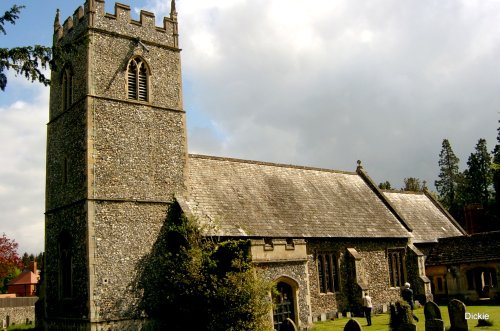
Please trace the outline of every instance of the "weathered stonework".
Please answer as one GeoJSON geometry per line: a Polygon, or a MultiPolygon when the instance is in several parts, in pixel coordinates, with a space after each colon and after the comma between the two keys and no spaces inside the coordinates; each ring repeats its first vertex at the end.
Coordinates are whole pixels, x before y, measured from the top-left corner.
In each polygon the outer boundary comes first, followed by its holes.
{"type": "Polygon", "coordinates": [[[337,312],[356,312],[360,310],[362,294],[361,289],[354,279],[354,272],[358,271],[366,284],[372,298],[374,306],[374,312],[381,312],[383,306],[396,301],[400,298],[400,289],[389,286],[389,278],[388,262],[386,252],[387,248],[400,247],[405,247],[406,242],[402,240],[359,240],[354,239],[344,240],[321,240],[308,241],[308,266],[312,313],[314,319],[320,320],[322,315],[329,317],[335,316],[337,312]],[[318,270],[316,256],[317,252],[332,252],[338,254],[340,278],[340,291],[320,294],[318,270]],[[361,257],[361,270],[353,270],[352,258],[347,251],[347,248],[354,248],[361,257]]]}
{"type": "MultiPolygon", "coordinates": [[[[169,18],[164,19],[163,26],[156,27],[153,13],[141,11],[139,21],[130,19],[130,6],[116,3],[114,14],[104,13],[104,0],[88,0],[61,25],[58,12],[54,26],[54,44],[76,43],[79,50],[52,72],[49,122],[47,128],[46,258],[41,304],[37,308],[45,330],[162,330],[161,326],[148,318],[142,308],[149,297],[143,283],[162,276],[152,263],[162,240],[161,230],[174,203],[180,207],[178,212],[197,217],[208,230],[205,234],[225,238],[243,238],[251,240],[252,259],[262,277],[278,284],[281,292],[272,294],[283,310],[270,312],[273,317],[288,314],[300,328],[307,328],[315,321],[335,317],[337,313],[354,314],[360,312],[362,292],[369,289],[376,313],[400,298],[400,287],[391,287],[390,256],[398,274],[397,283],[409,281],[417,294],[430,294],[430,284],[424,273],[424,259],[430,246],[423,253],[411,243],[413,239],[439,235],[425,233],[420,226],[414,232],[395,206],[414,216],[416,197],[428,203],[426,195],[390,196],[406,203],[392,204],[367,175],[359,162],[356,172],[341,172],[333,170],[187,154],[185,113],[183,109],[180,56],[175,0],[169,18]],[[331,276],[337,284],[325,281],[320,285],[318,255],[323,266],[335,263],[338,272],[331,276]]],[[[445,217],[440,222],[453,228],[445,217]]],[[[420,217],[415,217],[414,224],[422,224],[420,217]]]]}
{"type": "Polygon", "coordinates": [[[26,322],[34,324],[35,316],[35,310],[34,306],[25,306],[21,307],[8,307],[0,308],[0,324],[3,320],[8,321],[8,326],[11,326],[15,324],[25,324],[26,322]]]}
{"type": "Polygon", "coordinates": [[[76,43],[79,50],[52,72],[50,111],[47,135],[46,258],[44,310],[43,322],[46,329],[69,330],[135,330],[148,323],[138,306],[141,294],[137,287],[137,282],[141,261],[149,254],[175,195],[184,193],[184,175],[186,159],[186,141],[185,114],[182,108],[182,91],[176,15],[174,10],[161,27],[156,27],[153,13],[142,11],[138,22],[130,19],[130,6],[115,4],[115,14],[105,14],[103,0],[89,0],[61,25],[58,12],[54,26],[54,44],[76,43]],[[127,94],[128,64],[133,57],[139,57],[148,68],[147,101],[131,100],[127,94]],[[63,233],[69,233],[67,247],[61,248],[60,238],[63,233]],[[62,284],[70,278],[71,284],[63,295],[62,284]]]}
{"type": "Polygon", "coordinates": [[[310,311],[311,311],[310,300],[308,293],[308,279],[306,262],[295,261],[297,262],[289,262],[285,263],[281,262],[256,263],[260,274],[265,279],[275,281],[281,280],[286,282],[294,288],[296,301],[295,302],[295,308],[298,313],[298,320],[294,322],[300,327],[306,327],[312,323],[310,311]]]}

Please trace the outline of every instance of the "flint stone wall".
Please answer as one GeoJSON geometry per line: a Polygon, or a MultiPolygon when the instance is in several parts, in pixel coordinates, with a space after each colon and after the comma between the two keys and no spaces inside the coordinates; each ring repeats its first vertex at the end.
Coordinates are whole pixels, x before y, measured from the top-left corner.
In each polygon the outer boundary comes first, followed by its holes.
{"type": "Polygon", "coordinates": [[[334,240],[315,240],[308,241],[307,249],[308,253],[308,266],[312,312],[313,318],[320,319],[321,314],[333,317],[338,312],[344,312],[361,307],[361,293],[359,287],[353,279],[353,270],[350,270],[349,265],[355,265],[347,260],[351,258],[346,248],[355,248],[362,258],[362,270],[358,271],[363,275],[373,301],[374,313],[382,312],[382,306],[397,301],[400,297],[400,288],[393,288],[389,286],[389,270],[386,252],[387,248],[406,247],[406,240],[376,240],[336,239],[334,240]],[[320,293],[318,270],[316,256],[319,252],[327,252],[338,253],[339,258],[340,290],[334,293],[320,293]],[[352,293],[360,293],[359,298],[350,298],[352,293]]]}
{"type": "Polygon", "coordinates": [[[87,204],[82,201],[53,212],[46,213],[46,224],[45,237],[46,235],[44,274],[43,276],[46,286],[46,311],[49,316],[61,316],[81,318],[88,317],[89,311],[89,301],[88,282],[89,278],[88,259],[88,251],[87,210],[87,204]],[[59,236],[64,230],[71,234],[70,251],[71,251],[72,283],[72,297],[61,299],[59,291],[60,276],[59,271],[59,236]]]}
{"type": "MultiPolygon", "coordinates": [[[[93,297],[96,309],[95,314],[97,320],[110,320],[122,318],[138,318],[142,315],[139,307],[141,292],[137,285],[137,281],[142,277],[141,272],[144,259],[150,252],[153,245],[157,239],[167,213],[169,205],[164,204],[124,202],[111,202],[101,201],[94,204],[94,217],[93,228],[95,237],[93,258],[91,257],[90,264],[94,266],[93,297]]],[[[162,270],[158,270],[160,278],[162,270]]]]}
{"type": "Polygon", "coordinates": [[[93,151],[93,166],[91,186],[91,196],[100,199],[119,199],[164,201],[171,201],[174,193],[181,193],[183,189],[184,177],[185,152],[184,113],[155,109],[139,104],[124,104],[119,102],[95,100],[94,104],[93,151]]]}

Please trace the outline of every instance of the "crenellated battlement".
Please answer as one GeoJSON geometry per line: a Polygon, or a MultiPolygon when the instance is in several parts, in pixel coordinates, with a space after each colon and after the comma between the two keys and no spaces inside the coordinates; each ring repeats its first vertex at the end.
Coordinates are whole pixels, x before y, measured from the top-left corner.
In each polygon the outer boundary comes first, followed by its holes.
{"type": "Polygon", "coordinates": [[[163,22],[163,26],[156,26],[155,14],[141,9],[138,20],[133,19],[131,15],[131,9],[129,5],[115,2],[114,13],[105,13],[105,0],[86,0],[84,5],[77,8],[72,16],[69,16],[61,26],[58,9],[54,24],[54,41],[58,41],[64,37],[76,34],[81,30],[88,28],[102,29],[110,32],[125,35],[147,41],[165,43],[166,38],[170,47],[178,47],[178,35],[177,14],[175,6],[175,0],[171,0],[171,8],[170,17],[164,17],[163,22]]]}

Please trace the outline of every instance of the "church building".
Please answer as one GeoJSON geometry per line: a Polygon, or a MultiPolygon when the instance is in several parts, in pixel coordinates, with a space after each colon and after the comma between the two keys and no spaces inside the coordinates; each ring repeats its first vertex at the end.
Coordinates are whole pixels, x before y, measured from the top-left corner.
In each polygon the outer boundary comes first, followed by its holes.
{"type": "Polygon", "coordinates": [[[186,112],[183,105],[178,24],[175,0],[171,4],[170,16],[163,19],[163,26],[156,26],[154,13],[141,10],[139,22],[132,19],[129,6],[117,3],[113,14],[105,13],[104,0],[88,0],[61,24],[58,11],[54,24],[54,45],[78,44],[78,51],[52,71],[49,121],[47,127],[45,258],[42,295],[43,304],[37,313],[45,330],[140,330],[149,326],[147,317],[138,307],[142,295],[131,286],[138,276],[141,260],[150,253],[171,206],[177,203],[185,215],[193,215],[209,229],[206,235],[229,239],[242,238],[250,240],[252,260],[261,275],[276,284],[278,290],[274,297],[274,308],[269,313],[276,331],[288,317],[301,329],[309,328],[313,322],[359,311],[363,291],[370,290],[376,313],[400,298],[400,286],[409,281],[420,301],[431,297],[431,284],[425,273],[425,259],[432,245],[441,238],[463,236],[464,231],[429,193],[405,193],[379,190],[359,162],[352,172],[310,167],[189,154],[186,139],[186,112]]]}

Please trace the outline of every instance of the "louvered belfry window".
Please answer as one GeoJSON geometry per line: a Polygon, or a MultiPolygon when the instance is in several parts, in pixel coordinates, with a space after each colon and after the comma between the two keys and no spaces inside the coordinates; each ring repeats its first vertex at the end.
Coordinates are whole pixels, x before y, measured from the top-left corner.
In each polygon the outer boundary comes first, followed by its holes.
{"type": "Polygon", "coordinates": [[[148,70],[145,63],[138,57],[131,60],[128,66],[128,70],[127,75],[128,82],[127,86],[128,92],[127,90],[128,99],[135,100],[144,101],[148,101],[148,70]]]}

